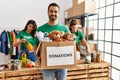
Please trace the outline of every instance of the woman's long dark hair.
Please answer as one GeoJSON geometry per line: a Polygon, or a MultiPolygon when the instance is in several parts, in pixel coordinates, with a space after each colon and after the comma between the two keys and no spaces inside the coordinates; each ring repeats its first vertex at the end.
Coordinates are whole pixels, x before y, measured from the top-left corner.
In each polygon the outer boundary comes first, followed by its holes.
{"type": "Polygon", "coordinates": [[[34,38],[36,32],[37,26],[36,22],[33,20],[29,20],[25,26],[26,27],[22,30],[26,31],[27,30],[27,26],[30,24],[33,24],[33,29],[31,33],[32,37],[34,38]]]}

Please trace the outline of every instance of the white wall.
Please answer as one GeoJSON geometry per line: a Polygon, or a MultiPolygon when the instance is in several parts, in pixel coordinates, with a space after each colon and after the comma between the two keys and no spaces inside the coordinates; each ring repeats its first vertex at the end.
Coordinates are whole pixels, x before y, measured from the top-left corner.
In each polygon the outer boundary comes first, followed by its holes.
{"type": "Polygon", "coordinates": [[[61,11],[60,14],[59,21],[62,23],[64,23],[64,10],[65,10],[72,6],[72,0],[0,0],[0,32],[4,31],[2,30],[7,30],[9,31],[15,29],[19,30],[23,29],[26,23],[29,19],[31,19],[35,20],[38,26],[43,24],[47,22],[48,21],[47,8],[49,4],[49,3],[54,2],[58,3],[60,6],[61,11]]]}

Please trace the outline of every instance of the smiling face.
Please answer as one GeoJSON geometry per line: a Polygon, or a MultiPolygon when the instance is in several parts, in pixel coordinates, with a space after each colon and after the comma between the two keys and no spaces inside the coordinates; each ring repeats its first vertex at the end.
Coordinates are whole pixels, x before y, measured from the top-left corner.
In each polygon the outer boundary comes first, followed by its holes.
{"type": "Polygon", "coordinates": [[[33,20],[29,20],[25,26],[25,27],[26,28],[22,29],[28,33],[32,34],[32,37],[34,37],[36,31],[37,25],[35,21],[33,20]]]}
{"type": "Polygon", "coordinates": [[[49,21],[53,22],[56,21],[59,15],[59,8],[56,6],[50,6],[48,11],[49,21]]]}
{"type": "Polygon", "coordinates": [[[78,30],[78,26],[76,25],[74,25],[70,27],[71,32],[77,32],[78,30]]]}
{"type": "Polygon", "coordinates": [[[28,24],[27,27],[26,32],[31,33],[34,29],[34,28],[33,24],[28,24]]]}

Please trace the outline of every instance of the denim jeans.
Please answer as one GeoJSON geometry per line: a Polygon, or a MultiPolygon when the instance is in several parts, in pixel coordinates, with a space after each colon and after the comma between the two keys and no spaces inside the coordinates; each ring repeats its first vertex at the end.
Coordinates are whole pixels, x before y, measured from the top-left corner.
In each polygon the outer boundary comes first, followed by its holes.
{"type": "Polygon", "coordinates": [[[25,52],[27,56],[27,59],[29,59],[34,62],[38,61],[37,60],[35,55],[34,52],[30,52],[26,49],[20,51],[19,59],[21,59],[23,51],[24,52],[25,52]]]}
{"type": "Polygon", "coordinates": [[[54,80],[55,76],[56,78],[56,80],[66,80],[67,73],[67,69],[63,68],[65,69],[54,69],[50,70],[52,69],[48,70],[42,70],[43,78],[43,80],[54,80]]]}

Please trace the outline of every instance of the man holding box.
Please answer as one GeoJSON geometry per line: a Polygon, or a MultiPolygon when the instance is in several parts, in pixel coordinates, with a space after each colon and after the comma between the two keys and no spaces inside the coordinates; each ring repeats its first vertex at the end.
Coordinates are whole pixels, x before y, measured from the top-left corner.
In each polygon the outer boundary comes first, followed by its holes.
{"type": "MultiPolygon", "coordinates": [[[[38,32],[41,31],[44,33],[50,34],[49,33],[54,30],[58,30],[64,34],[64,33],[69,32],[70,32],[68,28],[64,25],[59,23],[58,20],[59,13],[60,9],[59,5],[55,3],[51,3],[50,5],[49,3],[48,9],[48,13],[49,21],[41,26],[40,27],[39,26],[37,30],[38,32]]],[[[43,75],[43,79],[46,80],[54,80],[55,76],[56,78],[56,80],[66,80],[67,73],[67,69],[65,68],[61,68],[63,69],[56,69],[42,70],[43,75]]]]}

